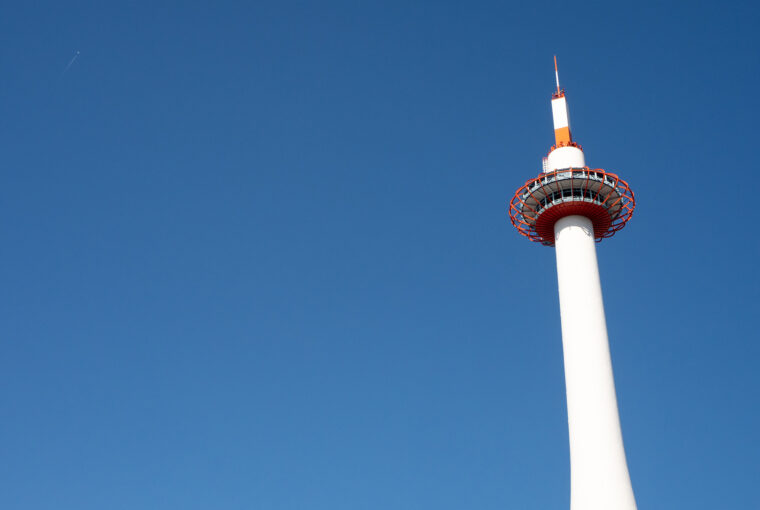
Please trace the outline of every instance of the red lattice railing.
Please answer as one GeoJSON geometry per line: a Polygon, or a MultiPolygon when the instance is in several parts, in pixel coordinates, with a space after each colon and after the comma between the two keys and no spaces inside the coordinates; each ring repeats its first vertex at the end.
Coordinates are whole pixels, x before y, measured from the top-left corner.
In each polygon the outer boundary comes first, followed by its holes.
{"type": "Polygon", "coordinates": [[[530,180],[517,190],[509,205],[510,220],[520,233],[532,241],[550,245],[554,244],[554,225],[560,218],[575,214],[588,217],[594,225],[594,236],[597,241],[610,237],[623,228],[632,215],[635,207],[635,197],[627,182],[621,179],[615,174],[603,170],[584,167],[543,173],[538,177],[530,180]]]}

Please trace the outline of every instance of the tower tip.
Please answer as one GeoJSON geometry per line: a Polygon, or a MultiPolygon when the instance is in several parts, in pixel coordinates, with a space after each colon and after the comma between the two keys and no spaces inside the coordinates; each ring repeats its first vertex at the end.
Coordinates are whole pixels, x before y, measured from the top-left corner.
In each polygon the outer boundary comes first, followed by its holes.
{"type": "Polygon", "coordinates": [[[554,57],[555,76],[557,91],[557,95],[559,96],[561,92],[560,90],[560,86],[559,82],[558,73],[557,58],[555,54],[554,57]]]}

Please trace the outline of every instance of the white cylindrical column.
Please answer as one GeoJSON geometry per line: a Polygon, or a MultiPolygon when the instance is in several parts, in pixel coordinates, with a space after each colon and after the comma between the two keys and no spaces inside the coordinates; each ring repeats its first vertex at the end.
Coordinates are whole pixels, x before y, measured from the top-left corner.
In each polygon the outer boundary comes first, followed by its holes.
{"type": "Polygon", "coordinates": [[[561,169],[574,168],[581,168],[586,167],[584,153],[578,147],[572,146],[562,147],[556,148],[549,153],[547,158],[546,173],[561,169]]]}
{"type": "Polygon", "coordinates": [[[554,227],[558,277],[568,416],[571,463],[571,510],[637,510],[625,456],[616,398],[592,223],[589,219],[581,216],[568,216],[558,220],[554,227]]]}

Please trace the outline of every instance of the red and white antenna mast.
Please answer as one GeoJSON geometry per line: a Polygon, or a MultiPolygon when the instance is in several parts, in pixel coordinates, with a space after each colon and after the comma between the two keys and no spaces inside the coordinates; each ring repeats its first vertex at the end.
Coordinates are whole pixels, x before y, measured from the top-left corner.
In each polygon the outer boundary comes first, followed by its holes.
{"type": "Polygon", "coordinates": [[[510,220],[520,233],[531,240],[556,247],[556,253],[567,401],[571,463],[571,510],[637,510],[626,460],[618,411],[596,253],[595,242],[611,236],[625,226],[635,207],[634,195],[627,183],[612,173],[586,166],[583,150],[572,138],[565,92],[560,87],[555,56],[555,77],[557,88],[551,100],[555,139],[547,157],[543,173],[519,188],[510,202],[510,220]]]}

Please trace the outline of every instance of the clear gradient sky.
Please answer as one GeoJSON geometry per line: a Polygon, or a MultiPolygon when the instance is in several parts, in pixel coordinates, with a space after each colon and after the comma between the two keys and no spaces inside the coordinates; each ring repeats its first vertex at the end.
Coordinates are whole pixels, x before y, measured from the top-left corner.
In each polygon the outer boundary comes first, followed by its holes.
{"type": "Polygon", "coordinates": [[[619,173],[636,192],[637,210],[627,228],[597,247],[623,428],[634,489],[641,509],[760,509],[760,419],[758,250],[758,6],[750,2],[276,2],[8,3],[0,18],[0,509],[504,510],[569,508],[569,457],[554,251],[521,238],[509,223],[505,207],[514,190],[539,172],[553,136],[549,100],[554,85],[552,55],[557,53],[577,141],[583,145],[589,164],[619,173]]]}

